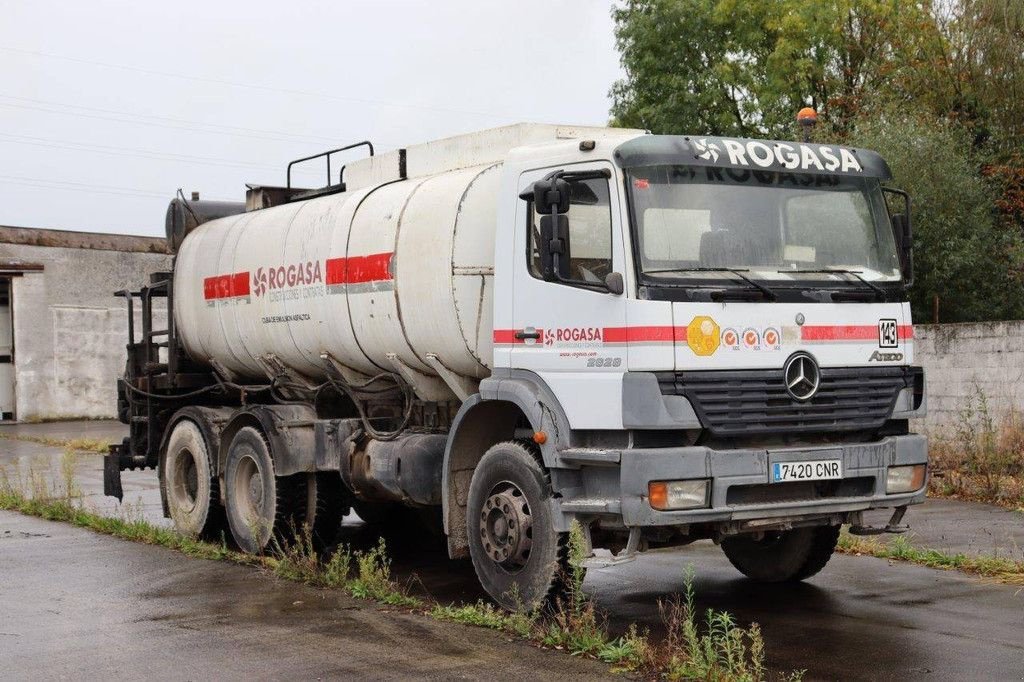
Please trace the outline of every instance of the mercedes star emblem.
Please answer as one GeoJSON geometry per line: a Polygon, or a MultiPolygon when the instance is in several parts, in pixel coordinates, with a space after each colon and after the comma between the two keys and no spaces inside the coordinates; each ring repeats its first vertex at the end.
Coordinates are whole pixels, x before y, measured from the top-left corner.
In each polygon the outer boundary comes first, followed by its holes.
{"type": "Polygon", "coordinates": [[[820,370],[814,359],[806,353],[796,353],[789,358],[784,367],[784,378],[787,392],[795,399],[802,402],[812,399],[817,392],[820,382],[820,370]]]}

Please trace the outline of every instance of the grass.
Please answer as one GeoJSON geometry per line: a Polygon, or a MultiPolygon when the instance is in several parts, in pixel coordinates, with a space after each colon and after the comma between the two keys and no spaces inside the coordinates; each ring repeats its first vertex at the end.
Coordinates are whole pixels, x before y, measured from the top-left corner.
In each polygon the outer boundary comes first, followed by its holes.
{"type": "Polygon", "coordinates": [[[867,539],[844,534],[840,537],[838,551],[848,554],[873,556],[879,558],[913,563],[935,569],[955,570],[992,579],[1005,584],[1024,585],[1024,562],[999,557],[973,556],[960,553],[951,554],[932,549],[921,549],[913,547],[905,537],[899,536],[888,544],[872,539],[867,539]]]}
{"type": "Polygon", "coordinates": [[[77,452],[84,452],[102,454],[108,454],[110,442],[106,440],[87,438],[74,438],[70,439],[18,434],[8,431],[0,431],[0,438],[11,440],[16,440],[36,443],[52,447],[56,447],[77,452]]]}
{"type": "Polygon", "coordinates": [[[118,516],[107,516],[88,509],[74,481],[74,451],[69,447],[62,462],[60,481],[48,485],[41,473],[30,469],[28,480],[14,483],[0,470],[0,510],[14,511],[44,519],[67,523],[125,540],[170,548],[191,557],[255,566],[280,578],[326,589],[342,589],[354,597],[427,615],[437,620],[493,629],[532,643],[596,659],[610,665],[612,669],[657,679],[756,682],[764,680],[800,680],[803,672],[781,675],[766,670],[764,642],[757,624],[742,628],[729,613],[707,610],[701,618],[695,605],[692,567],[686,572],[684,595],[659,603],[668,636],[657,642],[632,624],[622,636],[612,637],[605,618],[583,590],[585,547],[582,530],[575,524],[570,536],[570,568],[566,595],[550,612],[512,613],[485,602],[457,605],[426,604],[394,580],[384,540],[369,550],[360,552],[341,546],[323,556],[316,550],[308,529],[290,543],[275,541],[267,554],[249,555],[235,551],[223,543],[204,542],[149,523],[129,507],[118,516]]]}

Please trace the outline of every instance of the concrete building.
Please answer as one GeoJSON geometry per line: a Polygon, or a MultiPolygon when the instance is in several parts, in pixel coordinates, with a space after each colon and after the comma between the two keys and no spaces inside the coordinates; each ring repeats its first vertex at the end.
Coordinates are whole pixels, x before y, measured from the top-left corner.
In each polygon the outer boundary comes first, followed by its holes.
{"type": "Polygon", "coordinates": [[[126,360],[127,308],[124,300],[113,295],[118,289],[136,289],[148,281],[150,272],[171,269],[171,260],[163,238],[158,238],[0,226],[0,409],[3,419],[36,420],[70,417],[112,417],[116,415],[116,378],[122,374],[126,360]]]}

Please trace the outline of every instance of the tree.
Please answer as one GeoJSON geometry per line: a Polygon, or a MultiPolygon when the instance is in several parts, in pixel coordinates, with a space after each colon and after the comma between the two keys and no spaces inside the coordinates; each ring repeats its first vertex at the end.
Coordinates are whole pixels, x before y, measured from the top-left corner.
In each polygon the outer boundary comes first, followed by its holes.
{"type": "Polygon", "coordinates": [[[939,296],[939,317],[942,323],[997,319],[1021,319],[1024,315],[1024,291],[1021,278],[1024,271],[1024,241],[1018,231],[1004,228],[993,211],[996,189],[978,174],[979,162],[972,146],[970,133],[950,123],[901,114],[888,118],[859,121],[851,143],[880,151],[893,171],[895,185],[907,190],[913,198],[914,246],[916,281],[910,292],[914,318],[921,321],[931,321],[933,296],[939,296]]]}
{"type": "Polygon", "coordinates": [[[627,0],[626,4],[613,10],[618,48],[627,77],[612,87],[612,112],[614,123],[646,128],[656,132],[692,132],[780,137],[791,134],[795,112],[808,103],[816,108],[836,131],[845,132],[870,98],[889,83],[898,82],[896,69],[916,63],[914,55],[926,53],[925,42],[936,35],[924,28],[935,27],[919,4],[898,0],[833,0],[826,2],[779,0],[753,3],[742,0],[627,0]]]}

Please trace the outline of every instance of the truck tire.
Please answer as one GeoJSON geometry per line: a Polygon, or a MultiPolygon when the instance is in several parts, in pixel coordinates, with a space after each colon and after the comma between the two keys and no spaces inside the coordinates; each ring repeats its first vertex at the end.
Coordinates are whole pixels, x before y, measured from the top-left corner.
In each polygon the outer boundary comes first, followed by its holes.
{"type": "Polygon", "coordinates": [[[223,529],[224,513],[219,501],[218,481],[212,470],[208,446],[199,427],[191,420],[182,420],[175,425],[170,435],[162,463],[161,482],[169,513],[177,531],[192,537],[216,538],[223,529]]]}
{"type": "Polygon", "coordinates": [[[816,574],[824,568],[834,551],[838,542],[840,526],[816,526],[765,534],[760,540],[748,535],[730,537],[722,541],[722,549],[733,566],[750,579],[760,582],[770,583],[802,581],[816,574]]]}
{"type": "Polygon", "coordinates": [[[302,473],[284,477],[275,476],[269,447],[263,435],[254,427],[242,427],[233,438],[228,448],[224,475],[225,497],[228,523],[234,540],[242,551],[256,554],[264,551],[273,539],[282,543],[287,542],[308,523],[315,523],[316,495],[316,475],[302,473]]]}
{"type": "Polygon", "coordinates": [[[568,533],[558,533],[554,528],[551,503],[552,493],[549,475],[531,449],[519,442],[509,441],[496,444],[488,449],[474,470],[468,494],[467,525],[471,559],[481,585],[496,603],[508,609],[529,611],[549,606],[563,593],[568,572],[568,533]]]}
{"type": "Polygon", "coordinates": [[[330,471],[325,471],[316,473],[316,502],[315,517],[312,524],[313,538],[316,548],[321,550],[334,544],[340,531],[343,519],[350,509],[342,480],[338,472],[330,471]]]}

